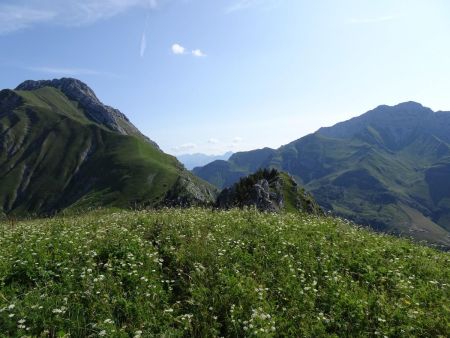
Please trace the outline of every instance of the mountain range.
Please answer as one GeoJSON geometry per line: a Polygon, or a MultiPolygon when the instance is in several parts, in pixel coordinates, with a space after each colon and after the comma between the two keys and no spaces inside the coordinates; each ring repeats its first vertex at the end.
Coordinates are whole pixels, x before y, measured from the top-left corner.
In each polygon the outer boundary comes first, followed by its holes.
{"type": "Polygon", "coordinates": [[[103,206],[123,207],[198,204],[215,202],[216,188],[191,174],[175,157],[163,153],[156,143],[145,136],[118,110],[103,104],[86,84],[76,79],[65,78],[45,81],[25,81],[14,90],[0,90],[0,212],[7,214],[50,214],[59,210],[103,206]]]}
{"type": "Polygon", "coordinates": [[[187,154],[182,154],[176,156],[179,161],[185,165],[186,169],[191,170],[196,167],[203,166],[212,162],[216,160],[228,160],[233,153],[231,152],[226,152],[225,154],[219,155],[210,155],[201,153],[187,154]]]}
{"type": "Polygon", "coordinates": [[[233,154],[228,161],[216,161],[193,170],[195,174],[222,189],[230,186],[244,176],[261,168],[275,168],[288,172],[312,193],[322,208],[361,224],[370,226],[376,230],[409,236],[445,247],[450,247],[450,112],[435,112],[415,102],[407,102],[394,106],[382,105],[360,116],[310,134],[277,149],[267,148],[233,154]]]}
{"type": "Polygon", "coordinates": [[[298,182],[311,193],[323,209],[380,231],[410,236],[436,244],[446,248],[450,248],[450,112],[435,112],[415,102],[408,102],[393,106],[380,106],[360,116],[334,126],[321,129],[277,149],[267,148],[232,154],[228,160],[216,160],[202,167],[195,167],[192,173],[174,157],[163,152],[156,143],[140,132],[123,113],[102,103],[87,85],[76,79],[64,78],[44,81],[25,81],[13,90],[7,89],[0,91],[0,213],[17,215],[52,214],[61,210],[84,209],[100,206],[127,207],[146,207],[208,205],[217,204],[218,189],[230,188],[224,200],[239,204],[244,203],[241,196],[270,196],[276,194],[280,182],[298,182]],[[267,184],[254,181],[253,175],[242,181],[243,176],[248,176],[262,168],[271,168],[288,173],[290,178],[273,180],[267,179],[267,184]]]}

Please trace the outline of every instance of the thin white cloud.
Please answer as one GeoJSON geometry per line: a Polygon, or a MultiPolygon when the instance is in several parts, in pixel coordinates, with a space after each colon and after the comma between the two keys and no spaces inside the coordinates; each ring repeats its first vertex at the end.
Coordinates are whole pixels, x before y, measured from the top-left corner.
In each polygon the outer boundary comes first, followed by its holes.
{"type": "Polygon", "coordinates": [[[209,144],[217,144],[221,142],[217,139],[215,138],[210,138],[208,141],[209,144]]]}
{"type": "Polygon", "coordinates": [[[227,8],[225,12],[230,13],[238,11],[249,8],[250,7],[257,1],[254,0],[240,0],[227,8]]]}
{"type": "Polygon", "coordinates": [[[27,28],[36,24],[42,23],[53,19],[57,16],[56,12],[49,10],[45,10],[30,8],[14,5],[2,4],[0,7],[0,34],[5,34],[22,29],[27,28]]]}
{"type": "Polygon", "coordinates": [[[146,34],[145,30],[144,33],[142,35],[140,47],[140,54],[141,58],[144,57],[147,45],[146,34]]]}
{"type": "Polygon", "coordinates": [[[243,143],[243,138],[238,136],[237,136],[232,139],[231,144],[227,145],[228,149],[234,149],[234,150],[241,146],[242,141],[243,143]]]}
{"type": "Polygon", "coordinates": [[[121,14],[133,8],[137,8],[150,9],[155,8],[158,4],[157,0],[66,0],[62,1],[58,0],[7,0],[7,3],[0,4],[0,34],[4,34],[41,24],[47,24],[63,26],[77,26],[89,24],[121,14]]]}
{"type": "Polygon", "coordinates": [[[146,33],[148,24],[148,20],[149,18],[147,15],[147,19],[146,19],[144,28],[141,39],[140,48],[140,55],[142,59],[144,57],[147,46],[147,40],[146,33]]]}
{"type": "Polygon", "coordinates": [[[55,67],[49,66],[43,66],[41,67],[27,67],[27,69],[31,71],[53,75],[69,76],[90,75],[99,75],[117,78],[115,74],[93,70],[92,69],[78,68],[55,67]]]}
{"type": "Polygon", "coordinates": [[[239,11],[244,10],[251,8],[260,8],[268,10],[272,9],[278,6],[283,0],[238,0],[224,10],[228,14],[239,11]]]}
{"type": "Polygon", "coordinates": [[[202,50],[198,49],[193,50],[190,52],[183,46],[178,43],[174,43],[171,47],[171,50],[173,54],[178,55],[190,54],[194,56],[195,57],[205,57],[207,56],[202,50]]]}
{"type": "Polygon", "coordinates": [[[204,53],[199,49],[196,49],[192,51],[192,54],[197,57],[206,57],[206,54],[204,53]]]}
{"type": "Polygon", "coordinates": [[[379,16],[381,17],[365,18],[355,18],[351,19],[346,23],[351,24],[372,24],[381,23],[385,22],[392,21],[398,18],[397,16],[379,16]]]}
{"type": "Polygon", "coordinates": [[[176,43],[172,45],[171,49],[173,54],[178,55],[186,54],[185,53],[186,49],[184,47],[177,43],[176,43]]]}
{"type": "Polygon", "coordinates": [[[186,143],[172,148],[173,150],[177,152],[184,151],[191,151],[196,148],[197,148],[197,145],[194,143],[186,143]]]}

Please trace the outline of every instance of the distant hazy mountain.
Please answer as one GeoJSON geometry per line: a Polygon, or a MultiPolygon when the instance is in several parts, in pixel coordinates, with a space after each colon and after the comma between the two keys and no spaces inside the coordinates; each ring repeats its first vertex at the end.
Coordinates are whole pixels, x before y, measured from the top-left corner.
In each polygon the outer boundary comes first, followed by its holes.
{"type": "Polygon", "coordinates": [[[384,105],[355,118],[328,128],[321,128],[317,132],[301,138],[276,150],[268,148],[235,154],[227,161],[215,161],[203,167],[194,169],[194,173],[220,188],[226,187],[259,168],[272,167],[286,171],[292,175],[311,192],[322,207],[362,224],[369,225],[378,230],[399,233],[450,247],[450,112],[435,112],[417,103],[407,102],[392,107],[384,105]]]}
{"type": "Polygon", "coordinates": [[[216,160],[228,160],[233,153],[232,152],[228,152],[222,155],[209,155],[200,153],[190,154],[184,154],[176,156],[179,161],[184,164],[187,169],[191,170],[196,167],[203,166],[212,162],[216,160]]]}
{"type": "Polygon", "coordinates": [[[100,205],[123,206],[174,204],[186,204],[193,202],[213,201],[215,196],[214,188],[191,174],[173,157],[162,152],[156,144],[141,133],[120,111],[102,104],[87,85],[78,80],[65,78],[51,81],[26,81],[13,90],[0,90],[0,213],[50,213],[64,208],[89,207],[100,205]]]}

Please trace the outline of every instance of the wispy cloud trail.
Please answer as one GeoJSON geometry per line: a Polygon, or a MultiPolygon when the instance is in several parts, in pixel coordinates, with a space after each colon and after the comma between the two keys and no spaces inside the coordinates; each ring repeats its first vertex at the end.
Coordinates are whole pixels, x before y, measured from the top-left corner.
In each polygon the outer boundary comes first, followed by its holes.
{"type": "Polygon", "coordinates": [[[145,30],[142,35],[140,47],[140,55],[142,59],[144,57],[147,45],[146,34],[145,30]]]}
{"type": "Polygon", "coordinates": [[[277,6],[282,2],[286,0],[237,0],[237,1],[227,8],[225,10],[226,13],[231,13],[251,8],[255,8],[257,7],[267,9],[271,9],[277,6]]]}
{"type": "Polygon", "coordinates": [[[40,66],[36,67],[26,67],[25,69],[35,72],[48,74],[52,75],[67,76],[93,75],[100,75],[115,78],[117,78],[117,75],[111,73],[98,71],[90,69],[80,68],[63,67],[45,66],[40,66]]]}
{"type": "Polygon", "coordinates": [[[351,24],[372,24],[381,23],[385,22],[392,21],[398,18],[397,16],[391,16],[387,15],[389,16],[384,16],[368,18],[355,18],[351,19],[346,23],[351,24]]]}
{"type": "Polygon", "coordinates": [[[151,9],[157,7],[158,3],[157,0],[66,0],[62,1],[58,0],[2,0],[0,7],[0,34],[6,34],[40,24],[47,24],[65,26],[79,26],[93,23],[99,20],[107,19],[123,13],[133,8],[138,8],[151,9]]]}
{"type": "Polygon", "coordinates": [[[145,55],[146,50],[147,46],[147,35],[146,37],[147,32],[147,28],[148,24],[149,16],[147,16],[145,23],[144,29],[142,34],[140,46],[140,55],[142,59],[145,55]]]}
{"type": "Polygon", "coordinates": [[[53,19],[57,16],[56,12],[50,10],[30,8],[16,5],[0,4],[0,34],[6,34],[18,30],[22,29],[27,28],[36,24],[46,22],[53,19]]]}
{"type": "Polygon", "coordinates": [[[173,150],[177,152],[182,152],[191,151],[197,148],[197,144],[190,142],[178,146],[172,147],[172,151],[173,150]]]}

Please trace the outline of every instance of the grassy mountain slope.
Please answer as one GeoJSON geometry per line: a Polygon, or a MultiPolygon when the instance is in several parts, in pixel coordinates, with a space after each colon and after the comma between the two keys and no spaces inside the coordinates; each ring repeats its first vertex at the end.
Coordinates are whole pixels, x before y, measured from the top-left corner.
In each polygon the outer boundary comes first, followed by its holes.
{"type": "Polygon", "coordinates": [[[129,135],[115,131],[110,128],[89,118],[85,110],[58,89],[51,87],[43,87],[32,90],[2,91],[0,95],[0,171],[0,205],[5,213],[47,213],[66,208],[106,205],[116,206],[155,205],[163,203],[166,195],[175,184],[180,176],[188,177],[203,186],[204,196],[197,196],[203,201],[213,201],[214,189],[192,176],[175,158],[164,153],[143,135],[137,134],[129,135]]]}
{"type": "Polygon", "coordinates": [[[398,233],[434,243],[450,248],[450,186],[446,183],[450,181],[450,113],[440,112],[436,113],[415,103],[405,103],[394,107],[382,106],[359,117],[329,128],[323,128],[314,134],[308,135],[276,150],[266,149],[267,157],[261,156],[261,150],[257,150],[233,155],[228,162],[216,161],[204,167],[194,169],[194,173],[219,187],[234,183],[238,178],[249,174],[249,168],[260,168],[271,167],[286,171],[293,176],[311,192],[322,207],[364,225],[369,225],[378,230],[398,233]]]}
{"type": "Polygon", "coordinates": [[[450,320],[449,296],[450,259],[448,254],[385,235],[377,234],[335,218],[298,213],[267,214],[251,210],[211,211],[199,209],[171,209],[152,212],[98,211],[77,216],[25,221],[16,224],[0,223],[0,332],[6,336],[69,336],[148,337],[155,336],[192,337],[447,337],[450,320]]]}

